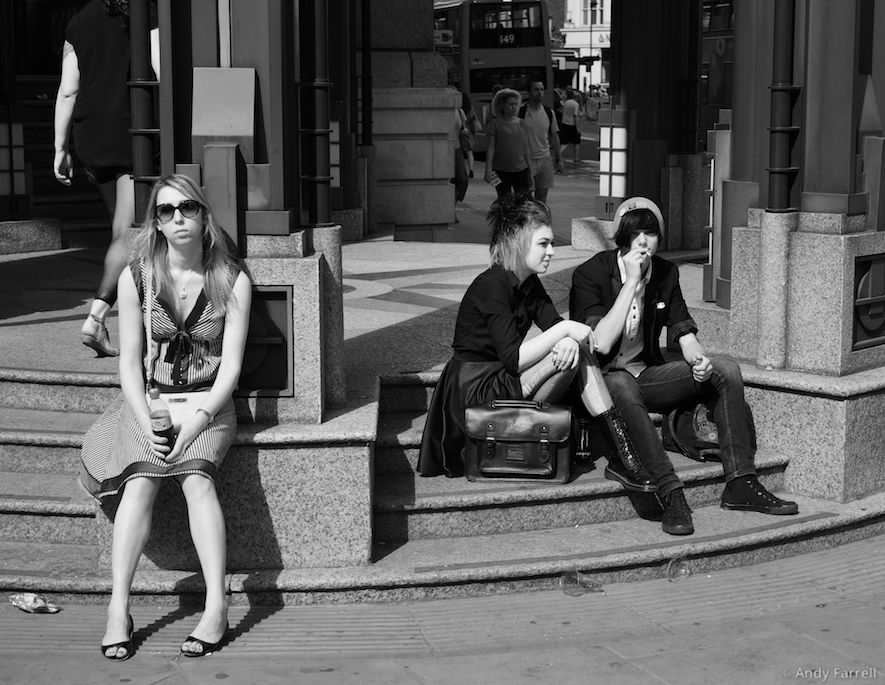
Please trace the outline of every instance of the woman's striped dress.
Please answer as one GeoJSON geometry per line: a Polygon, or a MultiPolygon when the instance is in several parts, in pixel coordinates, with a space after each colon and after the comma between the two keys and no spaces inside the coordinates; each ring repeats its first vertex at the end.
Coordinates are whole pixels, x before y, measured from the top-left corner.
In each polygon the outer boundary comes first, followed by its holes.
{"type": "MultiPolygon", "coordinates": [[[[167,463],[155,456],[133,412],[121,394],[84,436],[80,481],[89,493],[99,499],[118,494],[129,479],[137,477],[167,478],[192,474],[199,474],[213,479],[234,438],[236,431],[236,417],[232,399],[228,400],[206,428],[174,463],[167,463]]],[[[203,290],[183,323],[179,322],[174,308],[159,294],[152,298],[152,325],[151,359],[153,364],[155,385],[164,392],[209,390],[214,382],[220,363],[225,318],[212,316],[215,309],[203,290]]],[[[143,295],[146,272],[142,261],[131,264],[143,307],[145,299],[143,295]]]]}

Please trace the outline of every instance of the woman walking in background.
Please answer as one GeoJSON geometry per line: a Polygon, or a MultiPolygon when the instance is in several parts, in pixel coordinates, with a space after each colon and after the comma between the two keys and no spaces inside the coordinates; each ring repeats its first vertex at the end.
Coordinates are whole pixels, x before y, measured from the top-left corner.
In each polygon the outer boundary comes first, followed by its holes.
{"type": "Polygon", "coordinates": [[[532,190],[532,181],[528,143],[525,126],[525,121],[518,116],[521,97],[516,90],[504,88],[496,93],[492,101],[494,116],[488,123],[486,131],[488,142],[485,165],[485,180],[495,186],[498,198],[502,198],[511,193],[523,194],[532,190]]]}
{"type": "MultiPolygon", "coordinates": [[[[71,140],[88,177],[97,187],[112,219],[112,240],[105,256],[103,276],[89,313],[81,328],[81,341],[101,357],[118,355],[118,351],[111,343],[106,324],[106,318],[117,297],[117,281],[126,264],[128,255],[126,233],[134,221],[134,184],[132,174],[132,143],[130,133],[130,94],[127,82],[130,78],[130,53],[128,0],[92,0],[68,22],[63,50],[62,68],[54,115],[54,175],[61,184],[71,186],[73,174],[71,140]]],[[[154,71],[159,77],[159,51],[156,6],[151,2],[151,60],[154,71]]]]}

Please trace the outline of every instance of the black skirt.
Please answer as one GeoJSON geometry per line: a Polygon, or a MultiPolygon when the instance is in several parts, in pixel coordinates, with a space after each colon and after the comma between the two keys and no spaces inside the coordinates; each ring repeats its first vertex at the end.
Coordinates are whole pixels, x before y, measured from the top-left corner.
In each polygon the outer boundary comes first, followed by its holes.
{"type": "Polygon", "coordinates": [[[506,370],[501,362],[467,362],[454,357],[444,367],[431,401],[423,434],[417,469],[421,476],[434,476],[444,474],[448,477],[461,477],[464,473],[464,460],[463,451],[466,442],[465,421],[465,408],[487,403],[496,399],[523,399],[520,378],[506,370]]]}

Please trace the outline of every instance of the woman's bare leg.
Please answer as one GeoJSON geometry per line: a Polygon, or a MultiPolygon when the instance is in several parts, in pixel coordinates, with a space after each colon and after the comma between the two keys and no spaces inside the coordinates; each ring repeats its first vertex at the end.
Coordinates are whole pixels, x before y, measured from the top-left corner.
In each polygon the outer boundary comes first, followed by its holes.
{"type": "Polygon", "coordinates": [[[605,384],[604,378],[595,355],[586,345],[582,345],[580,355],[580,375],[582,384],[581,397],[583,403],[591,416],[598,416],[611,409],[613,405],[611,397],[605,384]]]}
{"type": "MultiPolygon", "coordinates": [[[[160,484],[158,480],[149,478],[134,478],[126,484],[114,519],[112,553],[112,593],[109,605],[106,631],[101,644],[114,644],[128,639],[129,598],[134,574],[140,557],[150,533],[153,507],[160,484]]],[[[117,655],[105,652],[107,656],[121,658],[126,651],[119,647],[117,655]]]]}
{"type": "Polygon", "coordinates": [[[577,372],[577,368],[560,371],[553,362],[552,352],[548,352],[546,356],[520,374],[520,382],[524,399],[533,399],[544,402],[557,402],[564,396],[577,372]]]}
{"type": "MultiPolygon", "coordinates": [[[[181,484],[187,503],[191,534],[200,562],[206,588],[206,601],[203,616],[191,635],[209,643],[215,643],[221,639],[227,627],[227,606],[225,588],[226,556],[226,535],[224,518],[213,480],[197,474],[185,476],[181,484]]],[[[182,646],[182,651],[199,653],[202,647],[196,642],[186,641],[182,646]]]]}
{"type": "Polygon", "coordinates": [[[99,190],[112,216],[112,240],[105,255],[102,279],[88,316],[81,329],[82,335],[91,336],[101,341],[100,345],[106,356],[113,356],[117,354],[117,350],[111,345],[104,327],[104,322],[108,313],[116,300],[116,292],[117,282],[128,261],[127,231],[134,222],[134,182],[131,175],[122,175],[116,181],[99,184],[99,190]]]}

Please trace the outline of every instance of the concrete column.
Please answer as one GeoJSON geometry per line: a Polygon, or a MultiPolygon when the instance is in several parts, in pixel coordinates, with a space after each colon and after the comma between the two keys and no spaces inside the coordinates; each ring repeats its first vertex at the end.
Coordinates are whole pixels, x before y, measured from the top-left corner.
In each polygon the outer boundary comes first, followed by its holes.
{"type": "Polygon", "coordinates": [[[311,232],[314,250],[323,257],[321,268],[322,287],[321,291],[323,315],[321,335],[323,342],[323,382],[327,407],[340,407],[344,405],[346,398],[343,339],[344,341],[341,236],[342,230],[340,226],[314,228],[311,232]]]}
{"type": "Polygon", "coordinates": [[[796,230],[798,223],[798,213],[777,213],[767,212],[763,215],[760,236],[759,269],[758,277],[759,281],[758,344],[756,362],[762,368],[783,368],[786,362],[787,330],[787,318],[789,314],[788,290],[789,268],[788,260],[790,239],[790,234],[796,230]]]}
{"type": "Polygon", "coordinates": [[[732,236],[735,228],[747,226],[748,211],[764,202],[760,197],[759,184],[764,166],[763,160],[768,158],[768,138],[764,135],[768,110],[763,104],[768,95],[771,72],[769,60],[771,27],[771,3],[767,0],[743,0],[735,5],[734,92],[741,95],[733,98],[732,107],[731,173],[728,180],[723,180],[721,225],[723,237],[720,255],[720,267],[715,289],[717,306],[732,308],[732,264],[738,265],[732,258],[732,236]]]}

